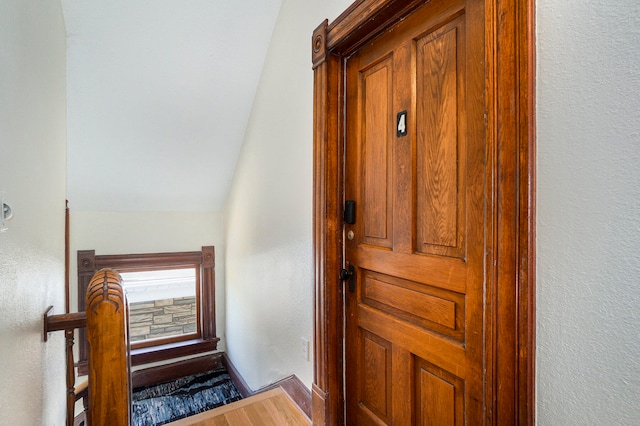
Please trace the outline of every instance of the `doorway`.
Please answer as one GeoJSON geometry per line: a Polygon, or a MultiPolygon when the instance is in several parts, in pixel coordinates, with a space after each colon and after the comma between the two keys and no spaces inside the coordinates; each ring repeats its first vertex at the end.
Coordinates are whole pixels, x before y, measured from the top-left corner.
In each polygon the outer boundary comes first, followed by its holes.
{"type": "Polygon", "coordinates": [[[313,424],[430,424],[428,418],[439,424],[534,424],[534,235],[533,0],[365,0],[356,2],[334,22],[321,24],[313,34],[314,98],[314,238],[316,267],[315,370],[313,389],[313,424]]]}
{"type": "Polygon", "coordinates": [[[448,425],[481,424],[483,416],[483,346],[485,307],[483,296],[487,280],[484,253],[491,251],[486,173],[487,142],[484,125],[485,89],[483,0],[443,0],[426,4],[345,59],[345,138],[344,197],[350,211],[344,226],[345,324],[345,386],[346,424],[417,424],[448,425]]]}

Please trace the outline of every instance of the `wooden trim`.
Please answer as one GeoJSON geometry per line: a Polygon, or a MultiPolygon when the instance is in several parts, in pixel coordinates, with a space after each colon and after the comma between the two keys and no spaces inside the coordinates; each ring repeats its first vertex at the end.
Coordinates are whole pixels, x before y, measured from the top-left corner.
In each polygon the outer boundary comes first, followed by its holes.
{"type": "Polygon", "coordinates": [[[263,393],[279,387],[283,389],[305,414],[308,418],[312,418],[312,395],[309,390],[297,376],[292,375],[254,391],[250,388],[228,357],[226,353],[222,353],[222,362],[229,373],[234,384],[244,399],[255,395],[263,393]]]}
{"type": "Polygon", "coordinates": [[[520,265],[519,312],[518,322],[519,326],[519,346],[524,350],[520,353],[518,371],[527,376],[520,381],[518,409],[519,407],[519,418],[525,419],[528,426],[534,426],[536,422],[535,393],[536,303],[536,187],[536,76],[535,17],[535,0],[522,1],[518,14],[519,27],[522,28],[518,34],[519,68],[519,87],[522,95],[519,120],[522,137],[520,141],[520,181],[519,196],[520,208],[519,223],[520,229],[518,245],[521,249],[520,257],[524,260],[520,265]]]}
{"type": "Polygon", "coordinates": [[[239,372],[228,357],[227,353],[223,353],[223,359],[222,357],[223,364],[227,369],[234,384],[244,399],[250,396],[254,393],[242,377],[239,372]]]}
{"type": "Polygon", "coordinates": [[[132,388],[144,387],[168,382],[176,379],[217,369],[223,365],[222,354],[218,353],[217,354],[207,355],[171,363],[159,366],[150,367],[132,372],[132,388]]]}
{"type": "MultiPolygon", "coordinates": [[[[491,424],[535,424],[535,354],[535,105],[534,0],[485,0],[487,72],[487,112],[488,168],[497,170],[496,174],[488,173],[487,184],[494,208],[489,214],[493,252],[488,253],[487,323],[486,348],[486,423],[491,424]]],[[[430,0],[358,0],[330,25],[325,21],[314,31],[312,41],[312,61],[314,72],[314,198],[313,202],[315,281],[314,347],[313,424],[344,425],[343,407],[342,320],[342,287],[338,274],[342,259],[342,184],[343,142],[342,138],[343,58],[430,0]]]]}
{"type": "Polygon", "coordinates": [[[200,298],[201,300],[199,308],[200,309],[199,316],[201,323],[201,335],[204,340],[216,339],[216,317],[215,294],[215,248],[211,246],[202,247],[201,258],[201,272],[202,282],[200,287],[201,291],[200,298]],[[206,315],[203,314],[202,310],[206,310],[206,315]]]}
{"type": "MultiPolygon", "coordinates": [[[[173,359],[215,351],[217,348],[217,344],[220,340],[219,338],[209,339],[210,340],[196,339],[188,340],[164,344],[156,346],[132,349],[130,351],[131,365],[134,366],[144,365],[173,359]]],[[[88,362],[85,360],[76,363],[79,376],[86,375],[88,371],[88,362]]]]}
{"type": "Polygon", "coordinates": [[[131,349],[131,362],[133,366],[143,365],[196,354],[215,351],[217,348],[217,344],[220,338],[210,339],[211,340],[196,339],[183,341],[150,347],[131,349]]]}
{"type": "Polygon", "coordinates": [[[283,389],[305,414],[309,418],[311,418],[312,412],[311,402],[312,400],[312,396],[310,391],[296,375],[292,375],[262,388],[253,393],[256,394],[266,392],[279,387],[283,389]]]}
{"type": "Polygon", "coordinates": [[[360,0],[355,2],[327,27],[327,50],[345,57],[363,45],[369,40],[378,35],[410,14],[416,9],[431,0],[360,0]]]}
{"type": "Polygon", "coordinates": [[[143,352],[151,351],[155,351],[155,348],[165,346],[170,347],[175,344],[178,344],[182,342],[197,342],[205,339],[200,339],[200,333],[196,332],[191,333],[185,333],[178,335],[166,337],[162,337],[161,339],[150,339],[141,341],[137,341],[131,344],[131,351],[140,350],[143,352]]]}
{"type": "MultiPolygon", "coordinates": [[[[97,269],[110,268],[118,270],[135,270],[157,268],[169,268],[187,266],[198,266],[200,270],[199,286],[197,290],[199,303],[198,310],[199,321],[197,333],[177,338],[167,338],[154,345],[133,345],[131,352],[131,361],[134,366],[185,356],[217,350],[217,343],[220,339],[216,337],[215,306],[215,248],[211,246],[202,246],[201,251],[181,252],[105,255],[96,255],[94,250],[83,250],[77,252],[78,260],[78,311],[84,311],[87,285],[97,269]]],[[[87,347],[85,330],[81,329],[79,335],[79,347],[78,374],[87,374],[87,347]]]]}
{"type": "Polygon", "coordinates": [[[493,350],[493,361],[490,367],[493,383],[492,406],[488,412],[494,414],[489,419],[497,423],[535,424],[534,377],[535,343],[535,277],[533,273],[535,265],[535,152],[534,54],[533,0],[495,0],[488,9],[493,49],[489,50],[489,75],[488,96],[491,102],[488,108],[488,128],[495,145],[494,157],[497,173],[493,176],[494,200],[495,205],[493,271],[494,281],[490,295],[494,320],[490,343],[493,350]]]}
{"type": "Polygon", "coordinates": [[[340,137],[342,124],[339,100],[342,94],[340,57],[336,55],[326,55],[325,60],[316,66],[314,77],[314,147],[314,187],[313,204],[315,277],[314,346],[314,360],[313,413],[312,418],[319,424],[342,424],[344,399],[343,394],[343,355],[342,314],[343,286],[338,279],[342,264],[342,181],[343,143],[340,137]]]}
{"type": "Polygon", "coordinates": [[[146,269],[158,267],[169,267],[199,265],[202,263],[202,251],[193,251],[191,252],[150,253],[137,254],[99,255],[95,257],[95,267],[99,269],[108,266],[118,270],[137,269],[142,268],[146,269]]]}

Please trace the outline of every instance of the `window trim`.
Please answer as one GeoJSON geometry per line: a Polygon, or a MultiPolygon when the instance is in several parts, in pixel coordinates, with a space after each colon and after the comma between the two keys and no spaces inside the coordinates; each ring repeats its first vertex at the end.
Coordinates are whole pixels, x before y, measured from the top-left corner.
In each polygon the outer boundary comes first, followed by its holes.
{"type": "MultiPolygon", "coordinates": [[[[198,337],[191,339],[172,342],[158,342],[161,344],[144,347],[136,347],[131,349],[131,362],[133,366],[154,362],[210,351],[216,350],[219,339],[216,335],[215,312],[215,246],[203,246],[201,251],[159,253],[96,255],[94,250],[81,250],[77,252],[78,262],[78,311],[83,312],[86,308],[86,291],[90,280],[95,272],[103,268],[112,268],[118,270],[132,270],[199,266],[200,271],[199,304],[199,325],[200,333],[198,337]]],[[[86,374],[88,370],[87,363],[87,356],[88,352],[85,329],[81,329],[79,335],[79,357],[77,365],[79,374],[86,374]]]]}

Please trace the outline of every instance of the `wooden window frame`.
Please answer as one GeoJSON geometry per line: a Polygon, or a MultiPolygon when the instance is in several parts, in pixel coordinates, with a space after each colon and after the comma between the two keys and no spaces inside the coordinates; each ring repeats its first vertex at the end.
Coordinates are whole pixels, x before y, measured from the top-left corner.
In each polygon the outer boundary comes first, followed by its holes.
{"type": "MultiPolygon", "coordinates": [[[[142,272],[158,270],[167,271],[177,269],[196,269],[195,280],[196,316],[196,332],[185,333],[151,339],[147,339],[135,341],[130,341],[130,348],[133,352],[138,349],[149,347],[156,347],[174,343],[202,338],[202,321],[200,321],[202,311],[201,294],[202,282],[201,278],[202,274],[201,265],[195,263],[191,265],[169,266],[140,267],[126,268],[117,268],[120,273],[138,272],[142,272]]],[[[131,306],[132,302],[129,298],[129,310],[131,313],[131,306]]],[[[123,282],[125,282],[125,291],[126,289],[126,278],[123,277],[123,282]]]]}
{"type": "MultiPolygon", "coordinates": [[[[96,255],[94,250],[78,250],[78,312],[86,311],[86,295],[87,287],[94,273],[103,268],[112,268],[118,270],[135,271],[152,269],[157,268],[198,267],[200,271],[199,286],[196,292],[199,296],[198,317],[198,335],[190,339],[174,338],[164,339],[156,344],[144,344],[132,345],[131,354],[131,362],[133,366],[151,363],[216,350],[219,339],[216,335],[215,312],[215,250],[213,246],[203,246],[201,251],[112,255],[96,255]]],[[[87,355],[88,351],[85,330],[81,329],[79,335],[79,359],[77,365],[79,374],[86,374],[88,370],[87,365],[87,355]]]]}

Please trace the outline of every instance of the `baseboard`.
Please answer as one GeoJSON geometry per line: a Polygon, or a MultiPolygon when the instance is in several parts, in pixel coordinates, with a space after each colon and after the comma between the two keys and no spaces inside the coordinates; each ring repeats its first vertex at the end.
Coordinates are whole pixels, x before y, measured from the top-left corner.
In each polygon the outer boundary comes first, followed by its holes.
{"type": "Polygon", "coordinates": [[[132,388],[136,388],[168,382],[179,378],[212,370],[220,367],[224,365],[222,353],[216,353],[210,355],[202,356],[172,363],[158,366],[150,367],[132,372],[131,376],[132,388]]]}
{"type": "Polygon", "coordinates": [[[246,398],[254,394],[254,393],[250,388],[228,357],[226,353],[222,353],[222,360],[223,364],[226,368],[234,384],[244,399],[246,398]]]}
{"type": "Polygon", "coordinates": [[[312,415],[312,397],[310,391],[296,375],[293,375],[260,389],[254,393],[262,393],[278,387],[281,387],[301,409],[307,416],[310,420],[312,415]]]}
{"type": "Polygon", "coordinates": [[[307,416],[310,420],[312,417],[312,397],[310,391],[297,376],[293,375],[254,391],[248,385],[244,380],[228,357],[225,352],[222,357],[223,362],[236,387],[244,398],[274,389],[279,387],[283,389],[288,395],[300,408],[307,416]]]}

